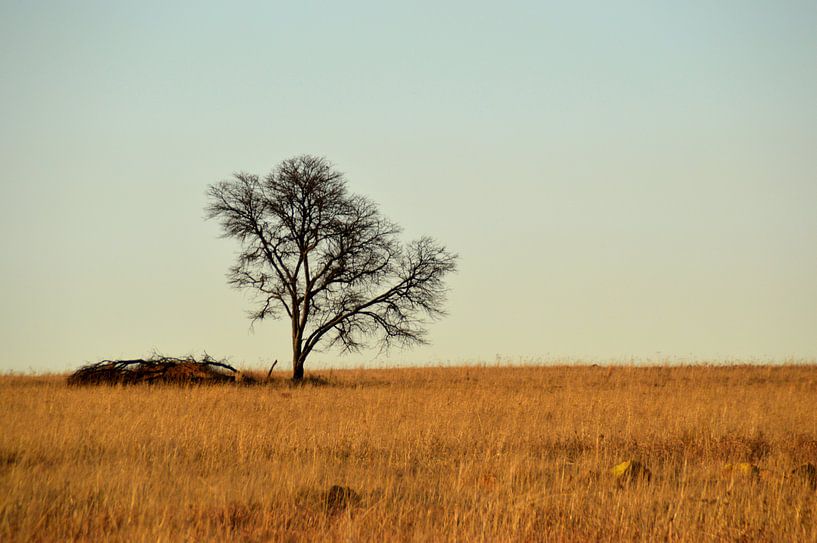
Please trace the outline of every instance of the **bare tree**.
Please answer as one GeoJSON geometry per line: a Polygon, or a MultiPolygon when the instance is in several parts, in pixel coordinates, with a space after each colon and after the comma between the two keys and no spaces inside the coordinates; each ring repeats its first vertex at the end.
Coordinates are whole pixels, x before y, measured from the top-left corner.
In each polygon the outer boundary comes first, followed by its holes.
{"type": "Polygon", "coordinates": [[[291,322],[294,381],[303,379],[305,361],[321,342],[327,347],[338,346],[344,351],[357,351],[368,346],[372,338],[383,350],[395,344],[405,346],[426,343],[426,324],[444,315],[445,276],[455,270],[457,257],[428,236],[404,245],[399,242],[400,227],[382,216],[374,203],[365,197],[348,193],[344,176],[323,158],[305,155],[283,161],[265,178],[243,172],[208,188],[207,219],[218,219],[226,237],[238,239],[242,248],[236,263],[228,272],[229,283],[234,287],[251,289],[257,294],[257,305],[250,314],[253,321],[287,316],[291,322]]]}

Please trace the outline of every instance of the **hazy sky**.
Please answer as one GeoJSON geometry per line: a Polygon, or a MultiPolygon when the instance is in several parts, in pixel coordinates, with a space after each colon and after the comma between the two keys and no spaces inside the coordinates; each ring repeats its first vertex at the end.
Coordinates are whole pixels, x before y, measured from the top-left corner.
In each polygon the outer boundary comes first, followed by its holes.
{"type": "Polygon", "coordinates": [[[461,256],[460,270],[450,283],[449,317],[431,327],[432,346],[390,355],[317,353],[307,367],[570,359],[773,359],[817,357],[817,2],[808,1],[562,2],[223,2],[37,2],[2,0],[0,9],[0,370],[62,371],[103,358],[207,352],[251,367],[290,359],[286,322],[261,324],[249,332],[247,296],[226,286],[224,275],[238,247],[202,218],[206,186],[241,170],[264,174],[285,157],[306,153],[326,156],[347,174],[351,189],[377,200],[385,214],[405,227],[406,239],[430,233],[461,256]]]}

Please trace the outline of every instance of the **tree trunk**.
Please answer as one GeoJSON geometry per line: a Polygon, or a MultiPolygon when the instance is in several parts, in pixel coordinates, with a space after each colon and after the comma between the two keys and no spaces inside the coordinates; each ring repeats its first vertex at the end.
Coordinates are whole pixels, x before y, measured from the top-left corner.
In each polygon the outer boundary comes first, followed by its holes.
{"type": "Polygon", "coordinates": [[[292,321],[292,336],[293,358],[293,374],[292,381],[297,383],[302,381],[304,376],[304,371],[303,367],[304,363],[304,359],[302,351],[302,336],[301,331],[298,326],[298,314],[297,311],[293,314],[292,321]]]}
{"type": "Polygon", "coordinates": [[[299,357],[294,357],[293,362],[293,373],[292,382],[299,382],[303,380],[304,376],[304,361],[299,359],[299,357]]]}

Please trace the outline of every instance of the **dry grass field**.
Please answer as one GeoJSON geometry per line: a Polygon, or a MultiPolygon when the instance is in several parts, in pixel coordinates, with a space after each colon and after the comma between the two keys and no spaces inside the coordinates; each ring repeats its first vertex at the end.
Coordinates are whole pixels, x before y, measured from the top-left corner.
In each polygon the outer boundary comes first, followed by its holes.
{"type": "Polygon", "coordinates": [[[802,464],[817,464],[817,365],[768,366],[444,368],[322,372],[329,384],[288,387],[281,376],[275,385],[67,387],[64,376],[0,376],[0,541],[784,541],[817,541],[817,482],[813,473],[790,473],[802,464]],[[651,471],[651,478],[617,479],[609,470],[626,460],[638,460],[651,471]],[[329,490],[334,484],[352,489],[353,495],[329,490]]]}

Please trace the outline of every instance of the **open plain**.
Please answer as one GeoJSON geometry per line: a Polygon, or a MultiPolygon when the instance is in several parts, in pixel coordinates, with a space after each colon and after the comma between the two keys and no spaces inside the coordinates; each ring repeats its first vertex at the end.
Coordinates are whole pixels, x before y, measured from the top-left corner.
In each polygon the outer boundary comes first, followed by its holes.
{"type": "Polygon", "coordinates": [[[817,365],[765,365],[480,367],[321,371],[324,381],[293,388],[280,373],[271,384],[248,386],[66,386],[65,376],[2,376],[0,385],[0,541],[817,541],[817,475],[807,466],[817,464],[817,365]],[[648,470],[618,477],[610,470],[624,461],[638,462],[648,470]]]}

